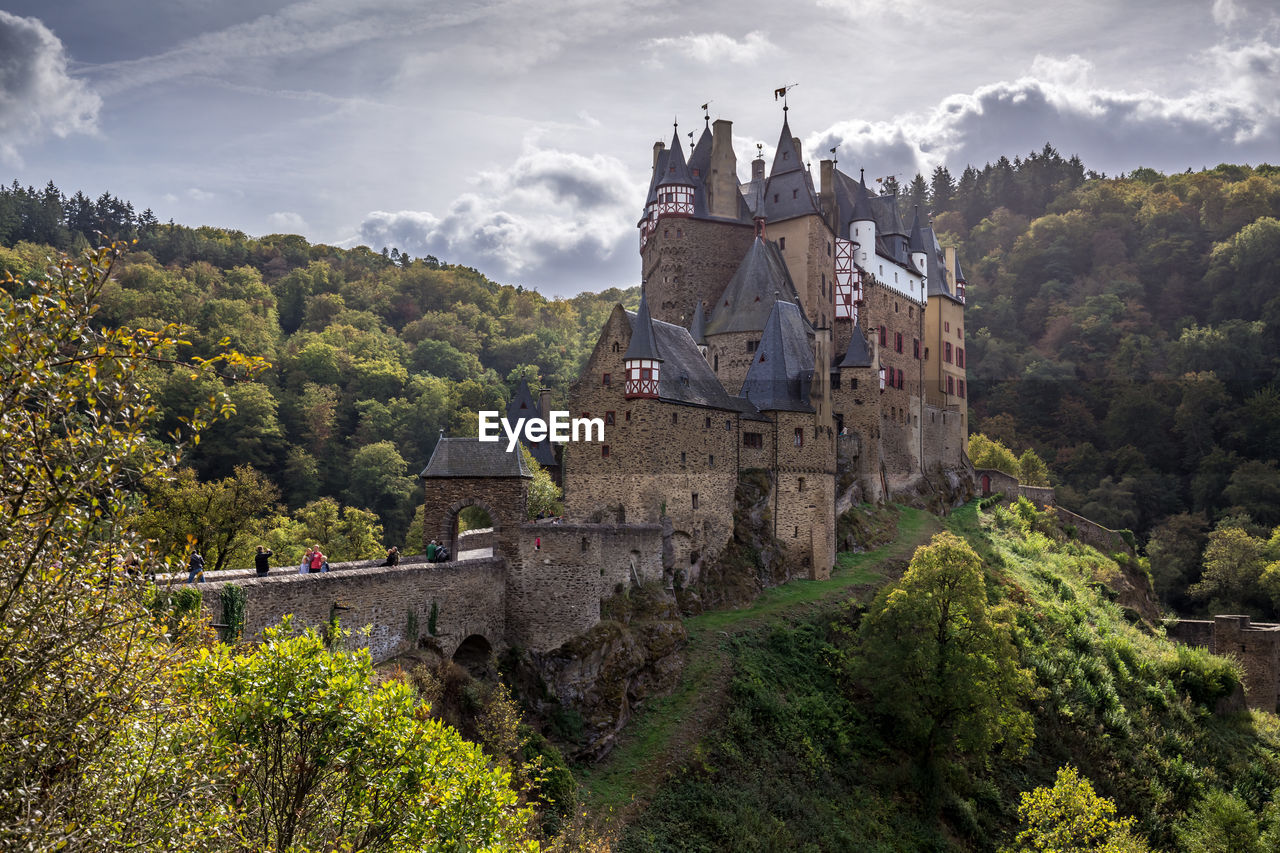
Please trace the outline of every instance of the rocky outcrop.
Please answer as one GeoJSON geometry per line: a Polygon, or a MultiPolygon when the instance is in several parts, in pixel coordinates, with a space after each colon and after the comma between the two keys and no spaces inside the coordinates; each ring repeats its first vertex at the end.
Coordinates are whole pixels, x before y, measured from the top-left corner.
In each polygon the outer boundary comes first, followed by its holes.
{"type": "Polygon", "coordinates": [[[688,638],[672,597],[658,584],[632,588],[604,603],[601,623],[549,653],[514,652],[508,667],[525,705],[546,723],[549,732],[566,745],[576,759],[597,760],[608,752],[635,709],[647,699],[673,690],[684,664],[682,650],[688,638]]]}
{"type": "Polygon", "coordinates": [[[784,547],[773,536],[772,494],[775,482],[771,473],[761,468],[741,471],[735,493],[733,536],[725,548],[710,561],[700,561],[682,576],[676,578],[675,589],[681,612],[691,615],[710,609],[740,607],[751,603],[764,589],[786,582],[789,578],[784,562],[784,547]]]}

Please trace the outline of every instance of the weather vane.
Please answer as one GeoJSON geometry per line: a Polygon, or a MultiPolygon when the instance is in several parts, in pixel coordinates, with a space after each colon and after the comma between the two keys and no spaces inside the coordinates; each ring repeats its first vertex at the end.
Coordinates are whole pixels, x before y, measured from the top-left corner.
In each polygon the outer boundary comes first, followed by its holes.
{"type": "Polygon", "coordinates": [[[701,108],[704,112],[704,120],[709,124],[709,106],[713,101],[710,100],[702,105],[701,104],[701,108]]]}
{"type": "Polygon", "coordinates": [[[784,104],[783,108],[784,113],[789,109],[787,103],[787,95],[790,89],[795,88],[799,83],[791,83],[778,88],[774,90],[775,101],[781,98],[784,104]]]}

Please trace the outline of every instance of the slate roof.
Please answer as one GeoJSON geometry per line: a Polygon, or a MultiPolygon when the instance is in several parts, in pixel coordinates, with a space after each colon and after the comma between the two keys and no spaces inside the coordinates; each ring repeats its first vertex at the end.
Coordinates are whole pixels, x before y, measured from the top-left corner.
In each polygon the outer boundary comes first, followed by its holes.
{"type": "MultiPolygon", "coordinates": [[[[650,329],[658,347],[664,355],[659,378],[659,398],[667,401],[740,412],[753,415],[757,412],[747,401],[730,395],[726,392],[687,330],[680,326],[656,320],[650,320],[650,329]]],[[[640,320],[639,314],[627,311],[627,316],[632,325],[633,337],[640,320]]]]}
{"type": "Polygon", "coordinates": [[[693,321],[690,330],[690,336],[698,346],[706,345],[705,334],[705,325],[706,327],[705,314],[706,309],[704,301],[700,301],[695,310],[693,321]]]}
{"type": "Polygon", "coordinates": [[[818,200],[810,174],[802,162],[787,121],[785,117],[772,166],[759,203],[753,208],[757,215],[762,215],[769,221],[775,222],[819,212],[818,200]]]}
{"type": "Polygon", "coordinates": [[[657,200],[657,190],[658,182],[665,171],[667,159],[669,153],[665,148],[658,152],[645,205],[646,208],[657,200]]]}
{"type": "Polygon", "coordinates": [[[794,142],[794,137],[789,128],[788,121],[784,113],[784,120],[769,177],[772,178],[788,172],[803,170],[803,165],[800,161],[800,157],[794,142]]]}
{"type": "Polygon", "coordinates": [[[638,359],[662,359],[661,352],[656,343],[653,331],[653,325],[649,309],[647,305],[647,297],[642,284],[642,294],[635,320],[632,324],[632,333],[630,342],[623,360],[638,359]]]}
{"type": "Polygon", "coordinates": [[[962,270],[958,251],[955,258],[955,263],[954,278],[956,282],[963,282],[967,284],[967,280],[962,270]]]}
{"type": "Polygon", "coordinates": [[[922,227],[919,206],[915,205],[913,209],[913,220],[910,232],[909,243],[909,248],[912,253],[919,252],[927,252],[926,242],[922,232],[922,227]]]}
{"type": "Polygon", "coordinates": [[[929,227],[922,230],[926,247],[927,265],[927,296],[941,295],[959,301],[955,295],[954,286],[946,270],[944,253],[938,242],[933,228],[929,227]]]}
{"type": "MultiPolygon", "coordinates": [[[[522,379],[506,410],[506,418],[512,425],[522,418],[540,417],[540,409],[526,380],[522,379]]],[[[526,445],[537,462],[544,467],[558,465],[549,438],[535,443],[522,437],[522,442],[526,445]]]]}
{"type": "Polygon", "coordinates": [[[837,366],[841,367],[862,368],[870,367],[872,363],[871,351],[860,324],[854,323],[849,347],[843,358],[837,366]]]}
{"type": "Polygon", "coordinates": [[[742,388],[742,395],[761,411],[785,411],[814,412],[809,398],[814,374],[814,356],[811,344],[812,330],[798,305],[790,302],[779,301],[774,303],[753,363],[749,369],[742,388]]]}
{"type": "Polygon", "coordinates": [[[531,478],[531,473],[524,460],[523,454],[514,449],[507,453],[505,439],[494,442],[480,442],[478,438],[456,438],[440,437],[427,465],[418,477],[426,479],[445,478],[514,477],[531,478]]]}
{"type": "Polygon", "coordinates": [[[672,185],[679,185],[690,186],[694,183],[689,173],[682,148],[679,141],[678,130],[673,131],[672,144],[662,172],[662,176],[657,183],[657,187],[672,185]]]}
{"type": "Polygon", "coordinates": [[[709,175],[712,143],[713,139],[709,124],[702,132],[688,161],[688,168],[695,179],[704,179],[709,175]]]}
{"type": "Polygon", "coordinates": [[[705,335],[714,335],[729,332],[759,331],[764,330],[775,300],[798,301],[798,295],[780,251],[776,244],[757,236],[743,258],[712,313],[705,329],[705,335]]]}

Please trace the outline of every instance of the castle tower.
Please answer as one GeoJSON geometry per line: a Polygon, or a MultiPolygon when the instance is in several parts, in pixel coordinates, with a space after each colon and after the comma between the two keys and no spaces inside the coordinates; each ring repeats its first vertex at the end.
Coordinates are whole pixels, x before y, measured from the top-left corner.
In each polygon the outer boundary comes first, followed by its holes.
{"type": "Polygon", "coordinates": [[[921,224],[919,206],[915,205],[913,221],[909,238],[909,246],[911,262],[919,271],[921,275],[927,275],[927,252],[921,224]]]}
{"type": "Polygon", "coordinates": [[[849,238],[857,245],[856,252],[856,264],[866,270],[871,269],[871,263],[874,259],[876,251],[876,222],[870,201],[870,193],[865,182],[865,171],[860,169],[860,180],[854,195],[854,204],[849,238]]]}
{"type": "Polygon", "coordinates": [[[676,132],[670,149],[655,145],[654,171],[644,214],[639,222],[642,276],[647,283],[650,306],[654,319],[689,328],[699,301],[714,305],[751,242],[750,213],[739,191],[729,121],[716,121],[713,130],[704,128],[687,164],[676,132]]]}
{"type": "Polygon", "coordinates": [[[634,331],[624,357],[624,367],[626,376],[625,399],[658,398],[662,359],[657,346],[653,330],[651,317],[643,285],[634,331]]]}
{"type": "Polygon", "coordinates": [[[967,284],[965,276],[962,270],[956,249],[953,247],[948,250],[951,258],[951,265],[954,269],[955,295],[958,300],[963,304],[966,300],[965,291],[967,284]]]}

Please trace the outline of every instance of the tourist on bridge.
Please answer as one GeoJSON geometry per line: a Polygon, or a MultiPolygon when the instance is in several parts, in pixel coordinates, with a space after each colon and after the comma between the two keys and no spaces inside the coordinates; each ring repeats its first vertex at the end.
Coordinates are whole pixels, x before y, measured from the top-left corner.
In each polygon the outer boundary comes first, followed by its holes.
{"type": "Polygon", "coordinates": [[[400,553],[397,546],[393,546],[387,550],[386,560],[382,566],[397,566],[400,560],[400,553]]]}
{"type": "Polygon", "coordinates": [[[199,582],[203,582],[203,571],[205,563],[203,556],[197,551],[193,551],[190,558],[188,583],[199,582]]]}
{"type": "Polygon", "coordinates": [[[434,539],[427,544],[426,553],[427,560],[430,564],[436,562],[436,557],[438,549],[437,541],[434,539]]]}
{"type": "Polygon", "coordinates": [[[313,553],[313,549],[308,547],[299,566],[299,574],[306,574],[310,572],[311,560],[313,553]]]}
{"type": "Polygon", "coordinates": [[[269,559],[274,553],[270,550],[259,544],[255,558],[255,568],[257,576],[266,576],[269,572],[269,559]]]}

